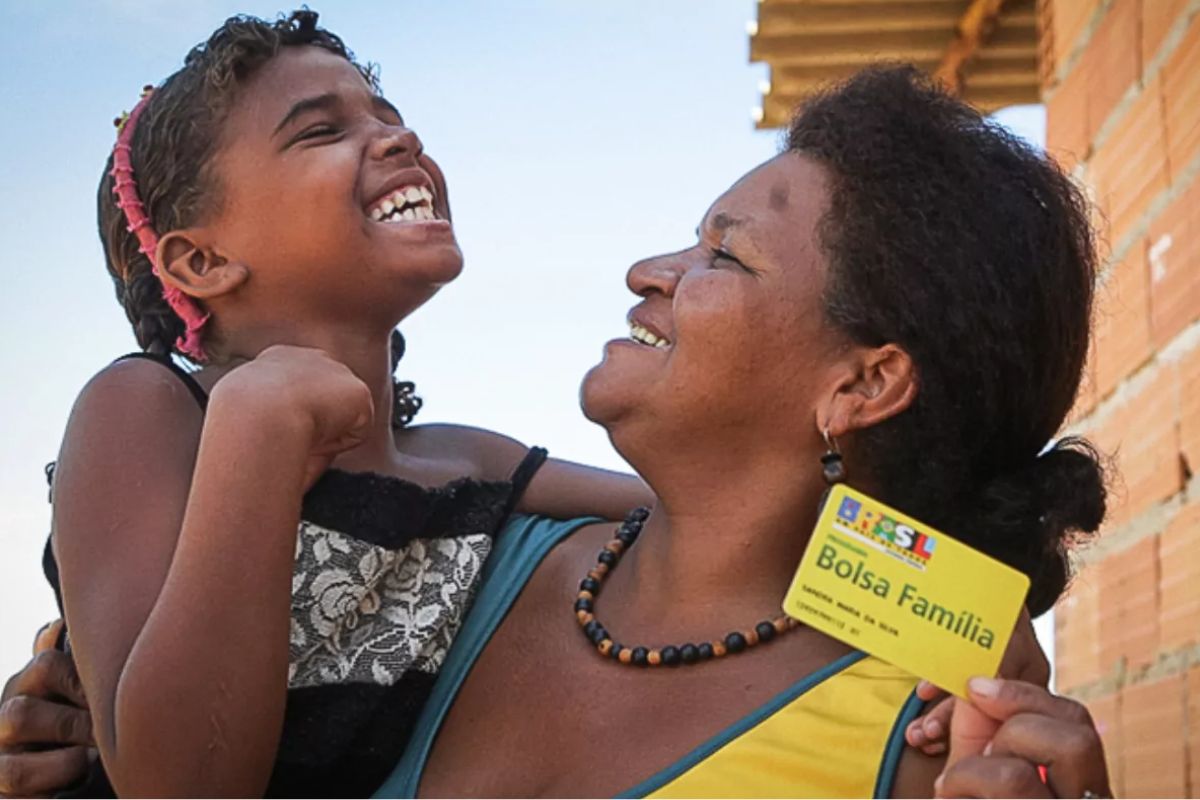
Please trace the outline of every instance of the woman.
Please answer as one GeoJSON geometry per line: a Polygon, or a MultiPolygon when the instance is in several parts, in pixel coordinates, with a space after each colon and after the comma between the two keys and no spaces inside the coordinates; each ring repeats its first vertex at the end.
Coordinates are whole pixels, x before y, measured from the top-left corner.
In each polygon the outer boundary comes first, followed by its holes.
{"type": "Polygon", "coordinates": [[[1068,536],[1096,529],[1103,515],[1104,489],[1093,452],[1081,443],[1045,448],[1072,404],[1086,352],[1095,264],[1083,200],[1058,170],[908,69],[874,69],[809,102],[790,127],[787,151],[740,179],[705,215],[696,246],[634,265],[627,283],[643,299],[630,315],[633,337],[606,345],[604,361],[584,379],[583,406],[659,496],[652,514],[633,513],[615,540],[607,522],[515,520],[501,538],[477,601],[427,706],[412,745],[384,790],[428,796],[717,794],[926,795],[938,792],[1037,796],[1108,793],[1099,742],[1081,707],[1024,684],[984,681],[955,715],[950,766],[902,747],[902,730],[917,708],[914,678],[813,631],[776,619],[779,603],[807,542],[828,479],[839,479],[839,454],[849,483],[1024,570],[1033,580],[1029,608],[1044,611],[1066,586],[1068,536]],[[1038,764],[1049,764],[1047,785],[1038,780],[1038,764]]]}

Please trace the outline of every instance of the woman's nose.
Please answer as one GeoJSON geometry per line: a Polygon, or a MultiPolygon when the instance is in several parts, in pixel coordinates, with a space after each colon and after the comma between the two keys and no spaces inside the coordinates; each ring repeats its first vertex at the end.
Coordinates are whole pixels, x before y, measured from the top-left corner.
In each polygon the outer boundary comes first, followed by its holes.
{"type": "Polygon", "coordinates": [[[405,127],[397,126],[389,126],[386,132],[381,134],[372,144],[372,156],[381,160],[401,156],[406,156],[415,162],[424,147],[415,132],[405,127]]]}
{"type": "Polygon", "coordinates": [[[646,296],[655,292],[671,297],[680,278],[686,267],[680,253],[657,256],[637,261],[627,272],[627,285],[632,292],[640,296],[646,296]]]}

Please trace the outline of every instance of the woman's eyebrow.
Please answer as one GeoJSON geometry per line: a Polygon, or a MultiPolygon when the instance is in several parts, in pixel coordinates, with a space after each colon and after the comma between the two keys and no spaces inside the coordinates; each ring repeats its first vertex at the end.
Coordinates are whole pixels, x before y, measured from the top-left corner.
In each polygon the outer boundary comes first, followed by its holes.
{"type": "Polygon", "coordinates": [[[337,94],[330,92],[300,100],[293,105],[278,124],[272,133],[272,137],[298,117],[305,113],[316,110],[325,110],[335,106],[340,102],[337,94]]]}

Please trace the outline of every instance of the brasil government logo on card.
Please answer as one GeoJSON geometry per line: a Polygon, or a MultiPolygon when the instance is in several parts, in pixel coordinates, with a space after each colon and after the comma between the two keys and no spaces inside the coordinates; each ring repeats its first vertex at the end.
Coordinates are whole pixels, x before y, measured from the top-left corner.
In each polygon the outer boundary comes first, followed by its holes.
{"type": "Polygon", "coordinates": [[[1026,575],[841,483],[832,488],[782,608],[799,621],[963,697],[968,678],[978,675],[995,675],[1029,588],[1026,575]]]}

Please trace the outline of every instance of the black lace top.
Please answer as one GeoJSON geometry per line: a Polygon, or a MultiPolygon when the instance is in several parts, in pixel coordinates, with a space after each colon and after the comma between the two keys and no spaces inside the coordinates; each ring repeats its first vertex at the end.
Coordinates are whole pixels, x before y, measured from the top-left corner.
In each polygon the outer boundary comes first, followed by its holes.
{"type": "MultiPolygon", "coordinates": [[[[432,490],[390,476],[329,470],[305,496],[293,574],[288,695],[283,734],[267,795],[302,797],[366,796],[379,786],[400,757],[470,603],[496,534],[545,457],[545,450],[533,448],[508,481],[484,482],[464,477],[432,490]]],[[[113,791],[98,761],[87,781],[65,796],[113,796],[113,791]]],[[[170,361],[154,358],[177,374],[204,408],[208,398],[193,378],[170,361]]],[[[61,602],[57,565],[48,542],[44,560],[46,574],[61,602]]]]}

